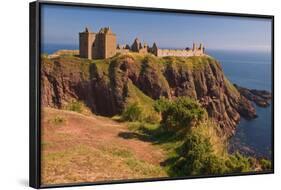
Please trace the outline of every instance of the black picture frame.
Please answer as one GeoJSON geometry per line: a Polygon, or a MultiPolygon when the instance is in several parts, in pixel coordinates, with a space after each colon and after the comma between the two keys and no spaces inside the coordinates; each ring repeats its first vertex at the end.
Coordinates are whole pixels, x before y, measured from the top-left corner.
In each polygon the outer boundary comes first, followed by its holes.
{"type": "Polygon", "coordinates": [[[30,95],[29,100],[29,119],[30,123],[29,132],[29,185],[34,188],[42,188],[63,187],[92,185],[125,183],[146,182],[170,180],[192,179],[197,178],[211,178],[216,177],[239,176],[246,175],[269,174],[274,174],[274,15],[247,14],[241,13],[213,12],[205,11],[172,9],[139,7],[96,4],[66,2],[44,1],[36,1],[30,3],[29,7],[30,39],[29,45],[30,51],[30,63],[29,68],[30,76],[29,85],[30,83],[29,91],[30,95]],[[51,185],[43,185],[40,183],[41,165],[40,133],[41,135],[40,124],[41,117],[40,114],[41,105],[40,96],[40,63],[41,41],[40,43],[41,35],[41,24],[40,20],[41,16],[41,6],[46,4],[51,5],[65,6],[84,7],[106,8],[109,9],[145,11],[179,13],[184,13],[200,15],[212,15],[251,18],[265,18],[271,20],[271,41],[272,46],[271,49],[271,72],[272,87],[271,85],[272,93],[272,112],[271,116],[272,122],[272,170],[270,171],[251,172],[220,175],[207,175],[197,176],[175,177],[167,177],[146,179],[118,180],[102,182],[61,184],[51,185]]]}

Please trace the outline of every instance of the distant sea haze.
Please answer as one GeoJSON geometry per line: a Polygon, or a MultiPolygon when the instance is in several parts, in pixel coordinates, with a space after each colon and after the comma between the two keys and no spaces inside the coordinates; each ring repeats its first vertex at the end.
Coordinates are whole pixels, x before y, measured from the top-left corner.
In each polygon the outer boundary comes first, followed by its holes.
{"type": "MultiPolygon", "coordinates": [[[[211,50],[207,49],[206,53],[212,56],[218,60],[222,66],[225,75],[231,82],[250,89],[255,89],[272,91],[271,76],[272,78],[271,63],[271,53],[264,51],[248,51],[226,50],[211,50]]],[[[272,136],[271,131],[272,122],[271,115],[271,106],[264,108],[255,107],[257,110],[258,118],[249,121],[242,119],[237,129],[236,134],[231,140],[233,143],[234,148],[241,145],[249,148],[255,151],[256,156],[266,157],[271,158],[271,140],[272,136]]],[[[45,44],[42,48],[42,53],[46,53],[50,54],[61,49],[79,49],[79,46],[74,44],[45,44]]]]}

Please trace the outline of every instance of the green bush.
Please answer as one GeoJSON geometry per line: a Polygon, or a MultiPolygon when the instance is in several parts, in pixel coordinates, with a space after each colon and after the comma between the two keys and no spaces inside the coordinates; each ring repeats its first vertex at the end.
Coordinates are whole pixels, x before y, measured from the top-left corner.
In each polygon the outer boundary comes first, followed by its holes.
{"type": "Polygon", "coordinates": [[[66,119],[60,116],[56,116],[48,121],[50,122],[50,123],[55,125],[59,125],[65,123],[66,120],[64,120],[66,119]]]}
{"type": "Polygon", "coordinates": [[[155,112],[151,112],[147,114],[145,114],[145,116],[144,121],[151,124],[156,124],[160,122],[161,118],[159,114],[155,112]]]}
{"type": "Polygon", "coordinates": [[[177,152],[177,156],[175,160],[175,164],[171,166],[171,173],[179,176],[184,175],[219,175],[227,173],[233,173],[253,171],[254,170],[256,161],[253,158],[244,156],[238,153],[232,154],[228,154],[224,141],[220,140],[220,138],[215,132],[215,127],[209,122],[204,121],[195,126],[190,130],[186,134],[184,138],[184,143],[180,147],[177,152]],[[207,123],[209,125],[201,124],[203,123],[207,123]]]}
{"type": "Polygon", "coordinates": [[[261,168],[264,170],[268,170],[272,169],[272,166],[271,161],[265,159],[261,159],[260,162],[261,168]]]}
{"type": "Polygon", "coordinates": [[[225,165],[224,159],[216,155],[212,154],[208,156],[210,157],[205,159],[203,163],[204,167],[202,167],[202,169],[201,173],[205,174],[220,175],[228,172],[229,170],[225,165]]]}
{"type": "Polygon", "coordinates": [[[173,101],[170,101],[166,99],[161,99],[157,100],[154,106],[155,110],[161,113],[162,119],[162,124],[169,129],[175,129],[184,128],[190,126],[192,125],[190,124],[195,124],[199,121],[203,119],[206,112],[205,111],[200,105],[199,103],[194,100],[191,99],[186,97],[180,97],[173,101]]]}
{"type": "Polygon", "coordinates": [[[69,103],[66,107],[66,109],[72,111],[80,113],[84,112],[83,111],[85,106],[82,102],[78,101],[73,101],[69,103]]]}
{"type": "Polygon", "coordinates": [[[173,167],[173,170],[179,172],[184,175],[193,175],[214,174],[223,174],[228,170],[224,164],[224,160],[215,154],[211,143],[209,138],[204,137],[204,136],[197,133],[191,133],[186,136],[185,143],[181,146],[179,156],[180,154],[180,158],[173,167]]]}
{"type": "Polygon", "coordinates": [[[189,134],[185,142],[182,146],[180,156],[172,168],[173,171],[181,174],[182,175],[220,175],[225,173],[229,173],[246,172],[251,171],[253,167],[251,164],[249,157],[245,157],[238,153],[231,155],[227,154],[224,156],[217,154],[213,151],[213,147],[209,140],[203,136],[199,136],[194,134],[189,134]]]}
{"type": "Polygon", "coordinates": [[[136,103],[134,103],[126,107],[122,113],[122,119],[126,121],[142,121],[143,117],[142,116],[142,108],[136,103]]]}
{"type": "Polygon", "coordinates": [[[168,108],[171,104],[171,100],[170,102],[168,99],[161,97],[161,98],[157,100],[154,104],[154,109],[158,112],[160,113],[168,109],[168,108]]]}
{"type": "MultiPolygon", "coordinates": [[[[249,157],[243,156],[238,153],[232,155],[227,153],[225,142],[218,135],[217,130],[217,126],[209,120],[206,112],[197,101],[191,99],[186,97],[181,97],[172,101],[162,98],[156,101],[153,108],[162,115],[162,125],[167,129],[179,129],[186,128],[191,130],[186,130],[182,139],[183,143],[176,152],[176,155],[170,167],[171,174],[180,176],[185,175],[220,175],[226,173],[245,172],[252,171],[255,166],[254,161],[249,157]]],[[[263,161],[263,168],[268,168],[270,163],[263,161]]]]}
{"type": "Polygon", "coordinates": [[[230,172],[245,172],[250,171],[252,167],[251,162],[252,162],[250,158],[251,157],[246,157],[240,154],[240,153],[236,153],[232,155],[228,155],[228,159],[225,162],[225,163],[227,167],[230,172]]]}

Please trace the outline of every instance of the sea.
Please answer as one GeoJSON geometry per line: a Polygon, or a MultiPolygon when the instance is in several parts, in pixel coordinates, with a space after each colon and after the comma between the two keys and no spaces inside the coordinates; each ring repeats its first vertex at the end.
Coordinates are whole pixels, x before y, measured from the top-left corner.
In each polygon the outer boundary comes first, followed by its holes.
{"type": "MultiPolygon", "coordinates": [[[[227,50],[208,50],[207,53],[218,60],[222,66],[224,72],[226,76],[231,82],[243,87],[251,89],[266,90],[272,92],[272,80],[271,53],[263,51],[249,51],[227,50]]],[[[256,109],[258,117],[254,119],[248,120],[242,118],[238,126],[237,126],[235,135],[229,140],[229,151],[234,152],[238,151],[245,155],[271,159],[272,157],[272,113],[272,107],[271,105],[265,108],[258,107],[254,105],[256,109]]],[[[46,44],[42,46],[42,52],[50,54],[61,49],[79,49],[78,45],[70,44],[46,44]]]]}

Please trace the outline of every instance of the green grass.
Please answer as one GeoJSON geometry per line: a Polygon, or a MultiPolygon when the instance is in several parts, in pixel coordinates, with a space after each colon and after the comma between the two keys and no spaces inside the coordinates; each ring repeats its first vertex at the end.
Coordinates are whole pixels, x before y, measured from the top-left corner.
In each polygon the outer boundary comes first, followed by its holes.
{"type": "MultiPolygon", "coordinates": [[[[148,55],[144,57],[142,61],[142,65],[140,73],[140,75],[144,75],[148,78],[151,78],[151,76],[156,75],[153,73],[156,73],[157,79],[159,81],[157,81],[160,85],[162,89],[169,90],[169,86],[168,82],[164,76],[163,74],[164,70],[164,66],[161,61],[163,59],[159,58],[155,57],[155,56],[148,55]]],[[[149,79],[151,80],[153,79],[149,79]]]]}
{"type": "Polygon", "coordinates": [[[62,56],[55,58],[51,59],[47,58],[42,59],[42,65],[43,69],[48,71],[54,76],[59,77],[63,73],[67,75],[79,75],[81,79],[85,81],[89,80],[89,68],[91,60],[81,58],[73,56],[69,56],[65,55],[67,56],[62,56]]]}
{"type": "Polygon", "coordinates": [[[215,64],[215,59],[206,56],[202,56],[182,57],[169,56],[165,57],[157,57],[152,54],[142,54],[131,52],[129,53],[124,55],[120,55],[112,58],[114,60],[119,61],[125,58],[129,57],[133,59],[137,62],[142,62],[140,63],[148,62],[152,64],[159,64],[157,65],[161,68],[163,65],[170,64],[179,64],[179,65],[183,64],[189,68],[190,69],[195,68],[199,68],[210,62],[214,62],[215,64]]]}
{"type": "Polygon", "coordinates": [[[59,116],[55,116],[55,117],[51,119],[48,121],[49,123],[54,125],[55,126],[63,124],[67,121],[66,120],[64,117],[59,116]]]}
{"type": "Polygon", "coordinates": [[[97,181],[90,175],[99,176],[101,173],[104,177],[99,180],[112,179],[126,179],[152,177],[166,176],[165,171],[160,166],[154,165],[138,159],[130,152],[119,147],[103,147],[99,149],[92,148],[88,146],[78,144],[77,146],[66,149],[64,151],[52,152],[44,152],[42,158],[42,170],[43,184],[53,184],[67,182],[78,182],[97,181]],[[87,173],[81,173],[81,171],[87,171],[87,173]]]}
{"type": "Polygon", "coordinates": [[[133,158],[127,158],[125,162],[130,169],[131,170],[136,173],[140,173],[141,175],[145,177],[146,176],[150,178],[152,177],[150,176],[162,176],[160,177],[166,176],[165,171],[159,165],[158,167],[154,165],[146,163],[146,162],[139,160],[137,160],[133,158]]]}
{"type": "Polygon", "coordinates": [[[79,113],[86,115],[89,115],[91,113],[90,109],[81,101],[73,100],[71,101],[65,105],[64,104],[63,109],[79,113]]]}
{"type": "Polygon", "coordinates": [[[130,58],[134,60],[134,64],[138,65],[142,65],[142,72],[148,73],[151,72],[151,69],[157,72],[160,78],[159,79],[163,85],[167,85],[164,77],[162,73],[165,66],[169,65],[178,68],[182,70],[193,69],[198,69],[203,68],[203,66],[209,63],[216,63],[215,59],[206,56],[200,57],[186,57],[188,58],[182,57],[162,57],[164,58],[157,57],[151,54],[147,54],[143,55],[138,53],[131,52],[127,54],[117,54],[112,57],[107,59],[91,60],[80,58],[76,56],[70,55],[62,55],[59,57],[51,59],[48,59],[46,55],[42,55],[43,59],[41,60],[44,62],[43,67],[55,67],[55,62],[58,61],[61,63],[62,69],[66,72],[72,72],[74,73],[78,71],[82,76],[84,80],[88,80],[90,76],[91,71],[91,67],[94,65],[98,74],[109,75],[113,74],[109,72],[109,65],[113,63],[121,63],[124,59],[130,58]]]}
{"type": "Polygon", "coordinates": [[[210,57],[205,56],[201,56],[183,57],[176,57],[171,56],[167,57],[159,58],[161,63],[167,66],[172,66],[173,68],[177,68],[184,71],[191,70],[197,70],[202,69],[208,64],[217,64],[217,61],[214,59],[210,57]]]}
{"type": "Polygon", "coordinates": [[[142,107],[138,104],[136,103],[135,103],[128,105],[123,111],[121,117],[122,115],[123,120],[128,121],[139,121],[143,120],[143,111],[142,107]]]}
{"type": "Polygon", "coordinates": [[[108,72],[109,65],[110,63],[108,59],[101,59],[97,60],[93,60],[91,64],[96,64],[94,65],[98,68],[97,69],[98,74],[102,75],[103,74],[108,76],[109,73],[108,72]]]}
{"type": "Polygon", "coordinates": [[[238,91],[232,83],[226,78],[225,78],[224,82],[225,80],[225,84],[230,91],[232,93],[237,95],[238,97],[240,93],[238,91]]]}
{"type": "Polygon", "coordinates": [[[155,101],[146,95],[130,81],[128,83],[128,96],[126,100],[126,102],[125,109],[130,106],[134,104],[137,104],[140,108],[142,113],[142,117],[145,121],[153,123],[155,122],[159,122],[160,121],[160,117],[158,113],[154,110],[153,106],[155,101]]]}
{"type": "MultiPolygon", "coordinates": [[[[141,118],[150,120],[151,122],[159,120],[159,118],[155,115],[157,115],[153,108],[153,100],[142,92],[142,91],[133,84],[131,80],[128,80],[126,85],[127,89],[125,99],[124,112],[129,107],[135,104],[139,106],[142,113],[140,114],[142,114],[141,118]]],[[[136,73],[140,72],[141,66],[140,67],[141,63],[146,56],[141,55],[136,53],[131,53],[123,55],[115,56],[114,57],[110,59],[110,64],[108,70],[109,70],[110,84],[111,85],[113,90],[117,91],[117,93],[122,93],[120,92],[119,92],[122,85],[124,83],[123,78],[124,72],[119,69],[121,63],[127,59],[132,59],[134,62],[134,68],[136,73]]],[[[136,120],[142,120],[140,118],[136,120]]]]}
{"type": "Polygon", "coordinates": [[[130,122],[126,125],[128,125],[128,129],[139,134],[141,139],[143,139],[147,141],[151,141],[154,145],[160,146],[165,151],[167,155],[171,155],[174,154],[175,149],[180,146],[183,142],[182,140],[182,136],[181,132],[176,133],[169,131],[164,130],[159,123],[157,124],[152,124],[144,122],[140,122],[136,121],[138,122],[130,122]]]}

